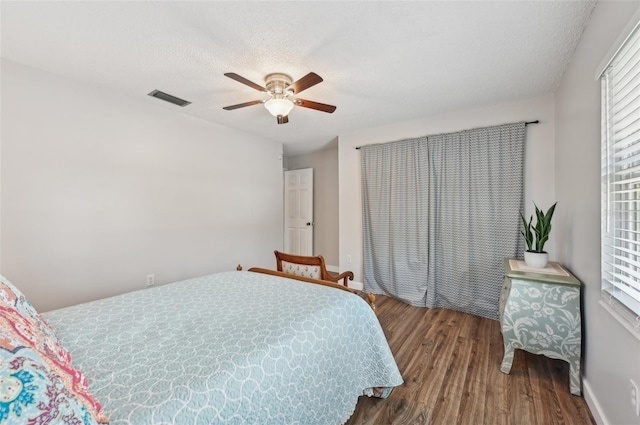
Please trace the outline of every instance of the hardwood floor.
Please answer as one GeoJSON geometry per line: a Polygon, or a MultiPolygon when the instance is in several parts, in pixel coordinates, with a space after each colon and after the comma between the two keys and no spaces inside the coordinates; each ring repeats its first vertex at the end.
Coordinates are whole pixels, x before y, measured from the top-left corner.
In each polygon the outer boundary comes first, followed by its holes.
{"type": "Polygon", "coordinates": [[[346,425],[367,424],[466,425],[549,425],[553,424],[572,425],[596,425],[583,398],[571,395],[569,391],[569,363],[517,350],[510,375],[503,374],[500,370],[503,353],[503,345],[499,322],[450,310],[417,308],[383,296],[377,296],[379,318],[405,383],[395,389],[388,399],[361,397],[354,413],[346,425]]]}

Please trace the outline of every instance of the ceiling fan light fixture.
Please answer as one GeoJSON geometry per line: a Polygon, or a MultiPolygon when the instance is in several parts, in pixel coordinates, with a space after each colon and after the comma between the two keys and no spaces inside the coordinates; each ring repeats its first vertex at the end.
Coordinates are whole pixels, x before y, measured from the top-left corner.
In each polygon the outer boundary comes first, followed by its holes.
{"type": "Polygon", "coordinates": [[[335,106],[298,98],[295,98],[299,93],[324,81],[320,76],[311,72],[294,82],[288,75],[279,73],[268,74],[265,78],[265,88],[235,73],[224,73],[225,76],[252,88],[262,93],[268,94],[269,98],[262,100],[258,99],[238,104],[223,107],[224,110],[233,110],[259,104],[263,104],[270,114],[277,118],[277,124],[285,124],[289,122],[288,115],[295,106],[297,106],[328,113],[332,113],[336,110],[335,106]]]}
{"type": "Polygon", "coordinates": [[[287,116],[290,112],[293,109],[294,105],[292,101],[288,99],[278,98],[272,98],[264,103],[265,108],[269,111],[269,113],[275,117],[282,116],[287,116]]]}

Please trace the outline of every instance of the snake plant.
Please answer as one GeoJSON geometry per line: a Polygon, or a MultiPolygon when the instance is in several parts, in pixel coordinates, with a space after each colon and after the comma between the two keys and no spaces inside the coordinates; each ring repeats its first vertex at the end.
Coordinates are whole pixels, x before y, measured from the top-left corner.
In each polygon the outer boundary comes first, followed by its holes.
{"type": "Polygon", "coordinates": [[[535,212],[537,222],[533,226],[533,215],[528,222],[521,212],[521,217],[524,229],[521,232],[525,239],[527,246],[527,251],[536,252],[544,252],[544,246],[548,239],[551,229],[551,221],[557,202],[548,209],[546,213],[539,209],[534,202],[535,212]]]}

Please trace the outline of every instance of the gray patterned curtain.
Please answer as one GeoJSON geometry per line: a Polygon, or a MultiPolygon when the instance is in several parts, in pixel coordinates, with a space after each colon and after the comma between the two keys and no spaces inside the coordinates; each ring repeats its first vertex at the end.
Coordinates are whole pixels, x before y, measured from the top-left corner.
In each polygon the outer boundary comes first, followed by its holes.
{"type": "Polygon", "coordinates": [[[366,290],[395,297],[415,306],[447,308],[496,319],[503,274],[503,260],[507,257],[520,257],[522,253],[520,212],[523,206],[523,182],[525,123],[521,122],[376,145],[365,146],[360,149],[362,177],[364,257],[364,282],[366,290]]]}

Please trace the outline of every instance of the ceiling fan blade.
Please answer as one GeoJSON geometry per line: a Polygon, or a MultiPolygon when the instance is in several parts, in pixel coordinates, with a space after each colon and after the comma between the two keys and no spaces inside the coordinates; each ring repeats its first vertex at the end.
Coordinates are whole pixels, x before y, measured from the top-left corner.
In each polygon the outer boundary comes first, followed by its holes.
{"type": "Polygon", "coordinates": [[[225,73],[224,75],[232,79],[248,86],[262,92],[266,92],[266,88],[263,87],[235,73],[225,73]]]}
{"type": "Polygon", "coordinates": [[[285,124],[289,122],[288,118],[288,114],[287,116],[278,115],[280,116],[277,116],[277,123],[280,124],[285,124]]]}
{"type": "Polygon", "coordinates": [[[263,103],[263,101],[261,100],[256,100],[252,101],[239,104],[223,107],[224,110],[234,110],[236,109],[263,103]]]}
{"type": "Polygon", "coordinates": [[[318,75],[312,72],[305,76],[290,85],[288,89],[292,90],[296,94],[297,94],[323,81],[323,79],[318,75]]]}
{"type": "Polygon", "coordinates": [[[336,110],[336,106],[321,103],[303,99],[297,98],[293,102],[298,106],[318,110],[323,112],[332,113],[336,110]]]}

